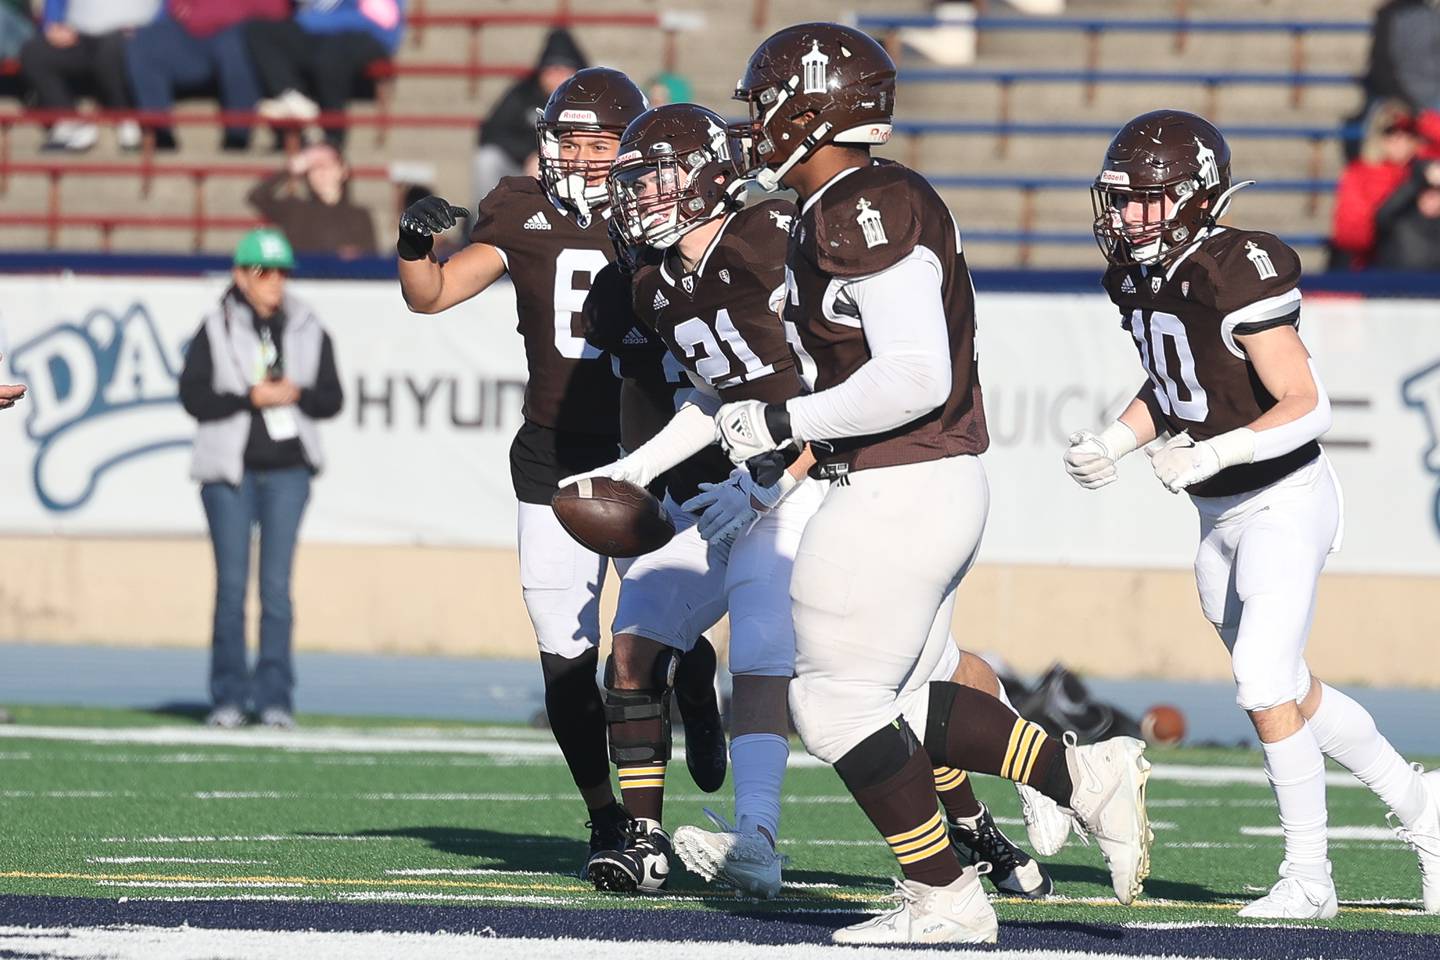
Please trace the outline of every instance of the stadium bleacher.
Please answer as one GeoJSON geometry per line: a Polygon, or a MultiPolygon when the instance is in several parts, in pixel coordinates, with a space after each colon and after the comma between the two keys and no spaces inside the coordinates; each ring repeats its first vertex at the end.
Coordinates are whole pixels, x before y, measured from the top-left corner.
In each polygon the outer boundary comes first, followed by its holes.
{"type": "MultiPolygon", "coordinates": [[[[1268,5],[1262,15],[1240,3],[1168,4],[1152,18],[1138,18],[1136,4],[1102,0],[1073,1],[1063,18],[1025,18],[985,9],[975,23],[980,38],[978,62],[964,69],[932,67],[902,53],[897,31],[934,21],[910,2],[867,3],[856,23],[890,41],[901,61],[901,118],[890,153],[933,176],[957,211],[979,267],[1089,265],[1087,184],[1099,152],[1119,121],[1158,104],[1195,109],[1216,117],[1237,142],[1237,174],[1261,181],[1259,207],[1281,233],[1301,244],[1311,269],[1318,269],[1333,182],[1339,171],[1343,119],[1358,107],[1370,8],[1357,0],[1327,5],[1323,15],[1294,0],[1268,5]]],[[[694,82],[697,98],[725,108],[742,51],[777,20],[835,16],[830,5],[807,0],[780,8],[756,1],[740,19],[698,6],[660,12],[654,2],[631,0],[583,11],[564,1],[544,11],[499,0],[479,6],[454,0],[427,0],[412,9],[405,43],[395,61],[372,64],[373,100],[354,103],[343,122],[366,132],[350,141],[357,199],[373,207],[382,236],[393,229],[396,200],[383,175],[389,164],[420,158],[436,167],[436,189],[468,203],[468,172],[477,121],[512,78],[525,72],[546,28],[570,26],[593,61],[620,64],[639,77],[677,68],[694,82]]],[[[46,118],[0,104],[0,188],[4,197],[0,249],[91,249],[99,233],[115,250],[223,250],[254,217],[243,201],[250,179],[269,162],[261,136],[248,156],[223,155],[217,148],[219,123],[259,119],[223,116],[207,101],[188,101],[166,123],[179,129],[184,149],[167,168],[148,147],[137,156],[115,152],[106,139],[88,158],[37,158],[46,118]]]]}

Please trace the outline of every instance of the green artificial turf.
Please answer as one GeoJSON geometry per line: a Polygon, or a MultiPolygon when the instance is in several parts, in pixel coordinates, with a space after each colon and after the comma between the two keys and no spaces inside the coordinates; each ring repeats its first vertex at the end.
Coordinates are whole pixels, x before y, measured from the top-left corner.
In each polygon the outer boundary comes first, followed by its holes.
{"type": "MultiPolygon", "coordinates": [[[[585,815],[560,758],[437,752],[378,752],[287,749],[282,735],[274,748],[227,746],[222,734],[202,744],[111,743],[25,738],[25,725],[196,731],[192,721],[134,711],[25,707],[0,740],[0,892],[101,897],[261,897],[600,906],[624,909],[857,910],[883,904],[897,870],[893,860],[829,768],[792,768],[786,781],[782,848],[792,859],[786,878],[794,884],[777,903],[756,904],[707,887],[676,863],[669,895],[636,899],[596,893],[574,875],[586,853],[585,815]]],[[[1235,904],[1269,886],[1281,856],[1281,838],[1241,832],[1278,824],[1266,785],[1184,782],[1156,777],[1148,790],[1156,843],[1144,900],[1129,909],[1113,903],[1099,850],[1074,841],[1049,862],[1058,897],[1047,902],[996,901],[1001,920],[1238,923],[1235,904]]],[[[1440,919],[1418,913],[1419,876],[1410,848],[1380,834],[1331,844],[1342,911],[1334,927],[1440,932],[1440,919]]],[[[379,719],[306,717],[306,727],[354,734],[546,742],[536,731],[379,719]]],[[[702,805],[730,814],[728,790],[701,796],[678,760],[670,765],[666,826],[705,822],[702,805]]],[[[1365,789],[1330,789],[1330,826],[1384,828],[1384,807],[1365,789]]],[[[1258,753],[1208,749],[1150,751],[1156,765],[1220,765],[1260,770],[1258,753]]],[[[981,777],[976,788],[1011,836],[1024,842],[1017,800],[1009,784],[981,777]]]]}

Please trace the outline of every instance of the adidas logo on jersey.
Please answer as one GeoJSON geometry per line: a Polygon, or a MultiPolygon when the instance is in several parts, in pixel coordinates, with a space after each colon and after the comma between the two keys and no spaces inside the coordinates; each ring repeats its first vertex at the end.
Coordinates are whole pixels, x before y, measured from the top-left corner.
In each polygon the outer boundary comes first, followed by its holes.
{"type": "Polygon", "coordinates": [[[642,332],[638,328],[632,327],[623,338],[622,345],[627,346],[646,346],[649,342],[649,338],[642,332]]]}
{"type": "Polygon", "coordinates": [[[659,310],[669,305],[668,299],[664,297],[663,292],[657,290],[651,307],[655,310],[659,310]]]}
{"type": "Polygon", "coordinates": [[[1132,276],[1127,273],[1123,278],[1120,287],[1121,294],[1135,294],[1136,288],[1132,276]]]}
{"type": "Polygon", "coordinates": [[[536,211],[523,223],[523,229],[528,230],[552,230],[552,225],[542,211],[536,211]]]}

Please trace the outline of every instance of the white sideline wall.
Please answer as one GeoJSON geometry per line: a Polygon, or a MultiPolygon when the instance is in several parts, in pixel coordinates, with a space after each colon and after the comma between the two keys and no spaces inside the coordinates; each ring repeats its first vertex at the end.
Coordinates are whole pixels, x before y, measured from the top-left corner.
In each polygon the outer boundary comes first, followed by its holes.
{"type": "MultiPolygon", "coordinates": [[[[322,427],[329,463],[306,518],[296,576],[297,642],[306,648],[526,655],[534,648],[519,597],[507,450],[518,421],[524,366],[510,289],[502,286],[439,318],[409,315],[393,283],[296,281],[293,290],[316,307],[332,334],[347,396],[345,413],[322,427]]],[[[0,638],[53,642],[202,645],[207,642],[212,569],[196,487],[187,477],[190,422],[174,400],[183,347],[227,280],[3,276],[0,289],[0,381],[29,383],[30,396],[0,417],[0,638]]],[[[1060,657],[1092,673],[1115,676],[1225,677],[1226,659],[1198,610],[1189,571],[1197,524],[1187,500],[1164,492],[1139,455],[1122,466],[1122,481],[1093,495],[1074,487],[1059,464],[1068,432],[1102,422],[1143,382],[1134,347],[1104,295],[980,295],[980,365],[993,441],[986,459],[993,499],[981,564],[962,589],[955,634],[1028,670],[1060,657]]],[[[1324,583],[1311,650],[1315,670],[1347,682],[1440,684],[1440,659],[1432,655],[1440,610],[1440,302],[1314,297],[1304,305],[1302,328],[1336,408],[1327,448],[1345,489],[1345,542],[1324,583]]]]}

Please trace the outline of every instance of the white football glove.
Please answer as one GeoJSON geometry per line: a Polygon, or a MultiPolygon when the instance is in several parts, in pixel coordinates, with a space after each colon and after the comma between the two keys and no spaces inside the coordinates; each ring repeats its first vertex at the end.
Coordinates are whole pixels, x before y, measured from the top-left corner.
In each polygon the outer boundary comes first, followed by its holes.
{"type": "Polygon", "coordinates": [[[1070,476],[1084,488],[1094,490],[1118,480],[1116,462],[1136,448],[1136,437],[1128,426],[1117,420],[1099,434],[1087,430],[1077,431],[1069,437],[1069,447],[1064,456],[1065,467],[1070,476]]]}
{"type": "Polygon", "coordinates": [[[558,486],[563,487],[576,483],[583,479],[602,477],[632,483],[643,488],[655,479],[644,460],[631,456],[624,456],[618,460],[598,468],[566,477],[559,481],[558,486]]]}
{"type": "Polygon", "coordinates": [[[779,504],[797,484],[796,479],[787,472],[782,473],[781,478],[775,485],[767,487],[758,485],[747,469],[739,468],[732,472],[728,479],[721,484],[703,483],[699,485],[699,493],[682,504],[681,509],[690,513],[702,512],[696,528],[706,542],[731,541],[748,530],[763,515],[779,504]]]}
{"type": "Polygon", "coordinates": [[[778,440],[774,438],[766,421],[766,403],[758,400],[745,400],[722,405],[715,415],[716,438],[734,464],[741,465],[753,457],[785,445],[789,438],[778,440]]]}
{"type": "Polygon", "coordinates": [[[1157,449],[1147,448],[1155,475],[1170,492],[1177,494],[1186,488],[1215,476],[1222,468],[1220,456],[1214,445],[1209,441],[1196,442],[1185,432],[1181,432],[1157,449]]]}

